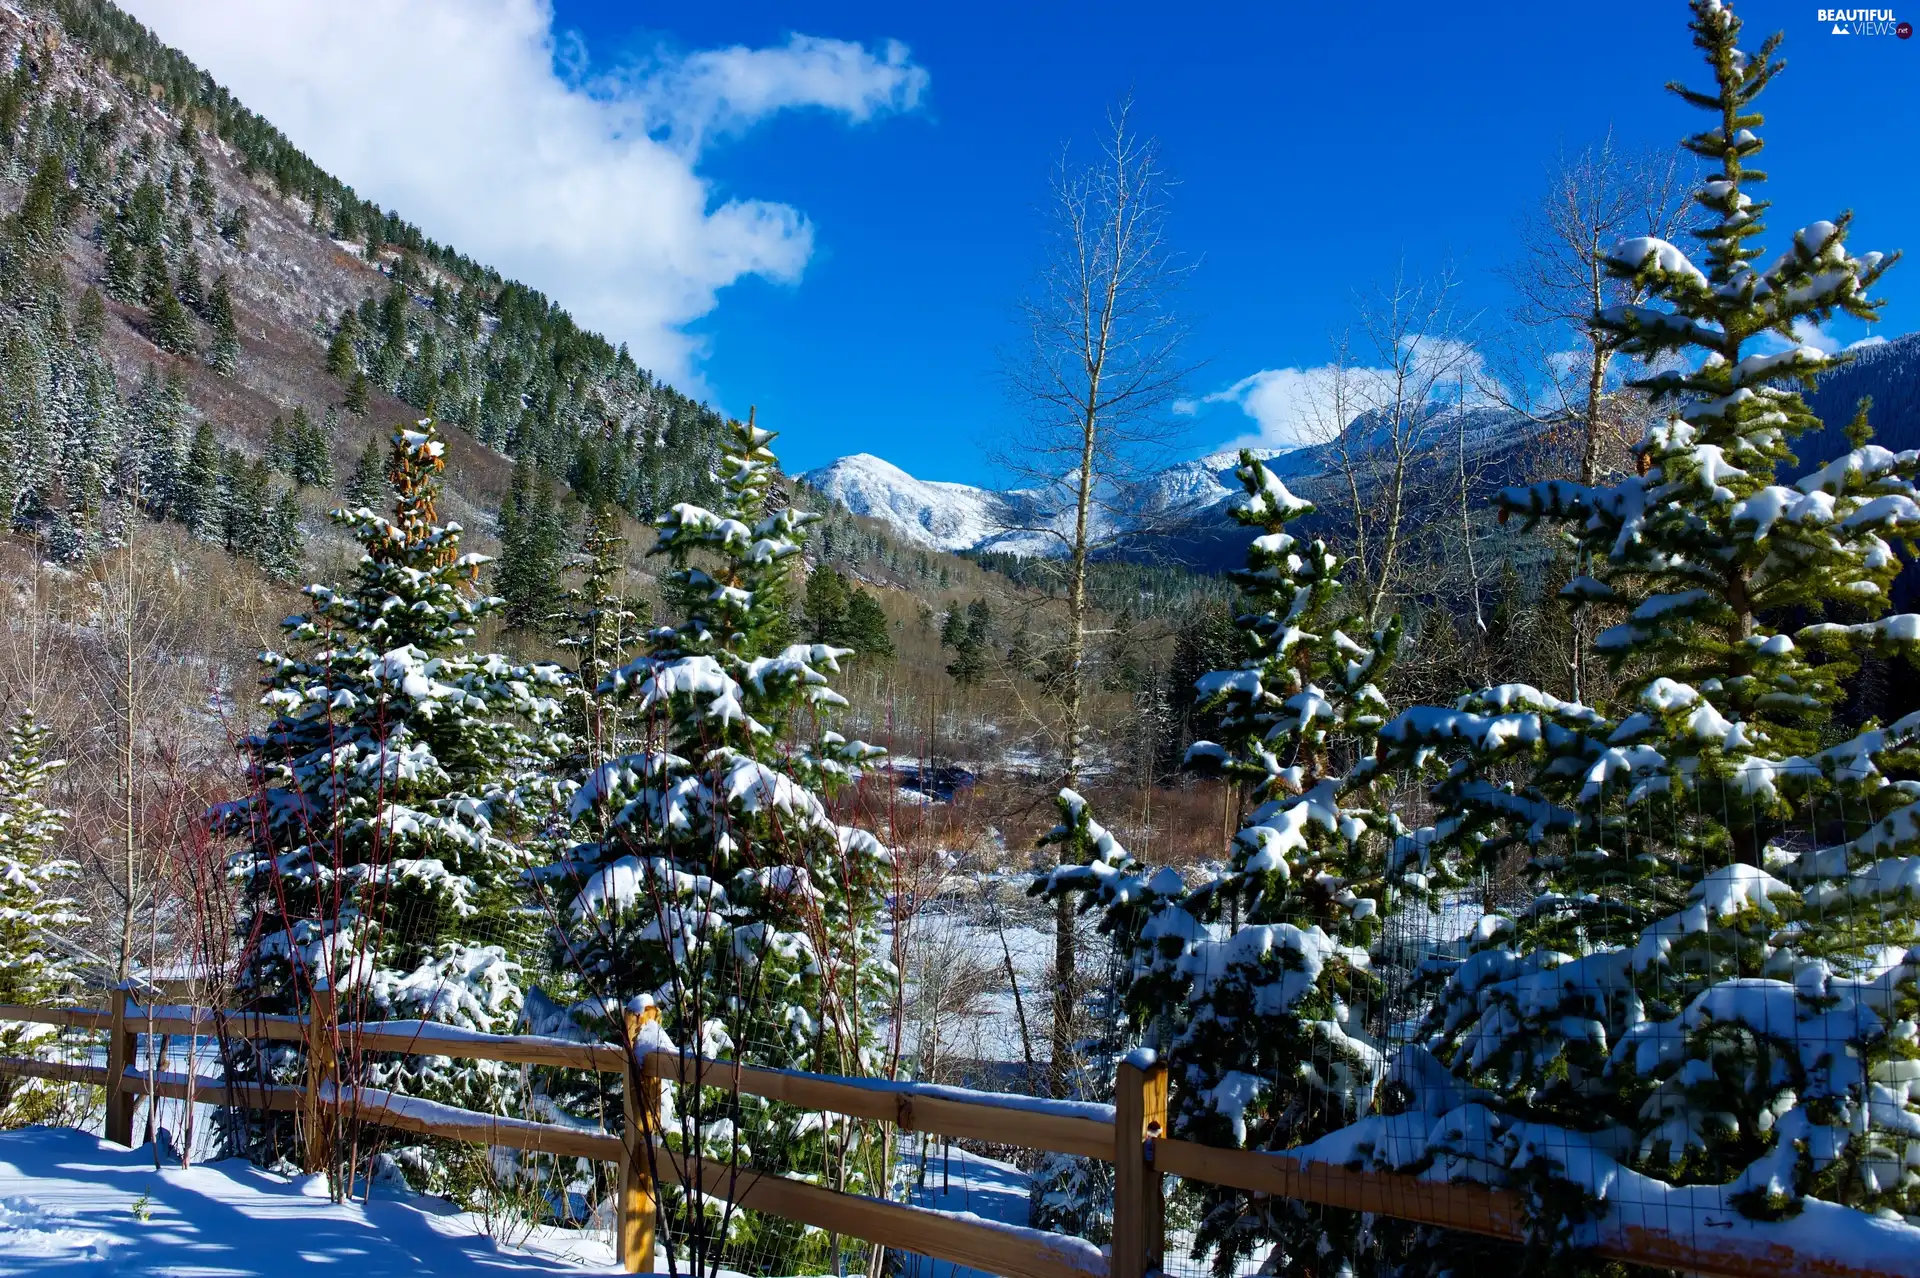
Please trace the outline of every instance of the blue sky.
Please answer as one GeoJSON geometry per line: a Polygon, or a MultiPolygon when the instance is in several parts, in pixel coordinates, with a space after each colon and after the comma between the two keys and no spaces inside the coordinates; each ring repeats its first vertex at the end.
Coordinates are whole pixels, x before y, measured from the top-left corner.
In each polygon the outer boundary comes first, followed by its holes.
{"type": "MultiPolygon", "coordinates": [[[[1186,296],[1199,397],[1259,372],[1318,364],[1362,291],[1405,264],[1415,274],[1451,262],[1463,279],[1465,304],[1495,326],[1508,300],[1495,273],[1556,155],[1613,132],[1626,145],[1668,144],[1700,124],[1663,82],[1705,79],[1677,0],[1487,7],[1386,2],[1366,7],[1009,2],[904,6],[851,2],[654,6],[580,0],[361,0],[349,11],[311,0],[275,0],[281,23],[237,0],[130,0],[129,8],[209,68],[340,175],[445,239],[524,277],[730,412],[756,404],[791,469],[872,451],[925,478],[990,482],[983,446],[1018,420],[997,379],[998,354],[1022,341],[1014,310],[1036,263],[1046,173],[1064,142],[1089,143],[1110,104],[1128,90],[1176,178],[1171,237],[1199,265],[1186,296]],[[438,104],[547,92],[490,83],[532,74],[493,47],[508,37],[537,47],[543,22],[558,36],[559,91],[621,105],[583,128],[699,131],[669,156],[620,152],[620,137],[589,139],[594,164],[626,166],[600,196],[567,206],[576,240],[649,234],[630,272],[599,266],[591,244],[542,243],[505,192],[518,189],[469,153],[498,144],[501,172],[548,142],[545,132],[498,143],[434,115],[438,104]],[[748,102],[725,52],[794,50],[796,32],[861,49],[860,88],[792,77],[748,102]],[[368,35],[431,21],[447,31],[472,18],[476,53],[405,77],[380,73],[368,35]],[[403,158],[380,153],[388,133],[406,134],[403,158]],[[338,73],[323,49],[338,38],[338,73]]],[[[1749,39],[1784,28],[1789,69],[1764,98],[1774,248],[1793,226],[1854,207],[1856,249],[1920,248],[1911,135],[1920,114],[1920,40],[1831,36],[1809,3],[1756,0],[1741,5],[1749,39]]],[[[1249,433],[1254,423],[1233,403],[1168,423],[1191,455],[1249,433]]],[[[1885,335],[1920,329],[1920,261],[1890,275],[1885,335]]]]}
{"type": "MultiPolygon", "coordinates": [[[[797,286],[743,280],[694,328],[708,338],[705,375],[730,410],[755,401],[766,424],[784,430],[788,463],[805,467],[854,450],[879,453],[921,477],[977,481],[989,474],[979,444],[1015,420],[996,378],[996,352],[1021,341],[1012,313],[1041,243],[1036,211],[1048,166],[1065,140],[1088,141],[1107,104],[1131,87],[1141,124],[1159,137],[1178,186],[1172,223],[1175,242],[1202,262],[1188,295],[1202,393],[1263,369],[1318,363],[1361,289],[1405,263],[1416,272],[1452,259],[1464,278],[1470,308],[1500,313],[1507,301],[1492,270],[1508,256],[1511,233],[1560,147],[1576,148],[1612,129],[1627,143],[1663,144],[1695,126],[1695,114],[1660,87],[1671,77],[1703,78],[1678,4],[1567,4],[1502,10],[1427,4],[1340,6],[986,3],[960,5],[813,4],[804,15],[807,31],[853,39],[899,38],[931,78],[920,110],[854,127],[816,113],[774,118],[706,161],[710,175],[804,209],[816,228],[815,254],[797,286]]],[[[1775,229],[1856,207],[1856,247],[1897,247],[1919,237],[1914,166],[1890,162],[1920,116],[1920,42],[1830,36],[1807,4],[1746,4],[1747,35],[1785,28],[1790,69],[1764,97],[1775,229]]],[[[773,43],[789,30],[791,8],[751,4],[694,7],[675,16],[671,36],[694,46],[773,43]]],[[[557,15],[610,57],[636,38],[628,6],[564,0],[557,15]]],[[[1249,424],[1233,404],[1219,404],[1186,425],[1195,451],[1243,434],[1249,424]]],[[[1889,275],[1887,333],[1920,327],[1914,264],[1889,275]]]]}

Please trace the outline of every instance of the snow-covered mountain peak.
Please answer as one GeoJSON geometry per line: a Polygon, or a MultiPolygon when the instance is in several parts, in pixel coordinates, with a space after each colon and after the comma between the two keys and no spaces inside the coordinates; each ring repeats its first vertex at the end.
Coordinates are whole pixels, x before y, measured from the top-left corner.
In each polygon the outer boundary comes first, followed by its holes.
{"type": "Polygon", "coordinates": [[[844,457],[800,476],[807,484],[846,507],[852,513],[881,520],[912,543],[947,551],[970,549],[990,540],[1007,526],[1006,502],[1000,495],[971,485],[918,479],[884,459],[864,453],[844,457]]]}

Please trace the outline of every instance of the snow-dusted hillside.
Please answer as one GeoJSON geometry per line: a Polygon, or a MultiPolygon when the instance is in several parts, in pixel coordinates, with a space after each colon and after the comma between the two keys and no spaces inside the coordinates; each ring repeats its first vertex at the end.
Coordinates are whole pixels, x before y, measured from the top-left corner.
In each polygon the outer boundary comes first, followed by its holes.
{"type": "Polygon", "coordinates": [[[920,480],[881,458],[862,453],[842,458],[801,476],[807,484],[846,507],[852,513],[881,520],[912,543],[935,549],[953,551],[977,548],[1005,530],[1009,517],[1007,502],[998,493],[965,484],[920,480]]]}

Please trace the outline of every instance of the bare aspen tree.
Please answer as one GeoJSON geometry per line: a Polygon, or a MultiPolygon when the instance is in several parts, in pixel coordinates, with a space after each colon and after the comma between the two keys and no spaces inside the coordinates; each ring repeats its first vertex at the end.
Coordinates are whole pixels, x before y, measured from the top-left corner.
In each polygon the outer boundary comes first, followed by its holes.
{"type": "Polygon", "coordinates": [[[198,681],[183,666],[175,590],[151,589],[145,577],[157,567],[144,547],[138,520],[128,520],[125,547],[87,566],[97,601],[98,643],[91,655],[102,729],[111,740],[112,764],[100,770],[111,775],[115,798],[111,838],[96,842],[90,855],[118,926],[111,945],[118,980],[131,976],[137,953],[137,932],[155,880],[155,849],[148,846],[149,837],[165,837],[146,810],[156,796],[170,809],[176,796],[164,785],[150,747],[163,735],[174,738],[183,706],[193,705],[194,681],[204,701],[204,676],[198,681]]]}
{"type": "Polygon", "coordinates": [[[1466,392],[1466,378],[1463,374],[1457,384],[1459,399],[1455,416],[1455,463],[1458,510],[1460,519],[1461,552],[1465,567],[1472,619],[1478,636],[1484,638],[1488,628],[1482,606],[1481,579],[1475,548],[1475,535],[1471,518],[1475,483],[1482,468],[1470,447],[1466,392]]]}
{"type": "MultiPolygon", "coordinates": [[[[1028,414],[1028,428],[1002,462],[1037,495],[1020,522],[1023,529],[1056,539],[1066,559],[1066,628],[1058,686],[1063,785],[1080,784],[1087,748],[1088,569],[1090,553],[1116,523],[1120,506],[1135,507],[1135,483],[1152,456],[1165,453],[1163,415],[1190,369],[1182,363],[1181,348],[1186,331],[1170,303],[1191,266],[1172,253],[1165,235],[1166,180],[1155,143],[1131,128],[1129,99],[1110,114],[1098,158],[1081,167],[1064,154],[1051,181],[1047,205],[1052,233],[1036,285],[1022,308],[1031,336],[1027,350],[1008,365],[1009,387],[1028,414]]],[[[1057,910],[1051,1084],[1057,1095],[1067,1089],[1074,1003],[1075,949],[1071,903],[1062,900],[1057,910]]]]}
{"type": "Polygon", "coordinates": [[[1636,234],[1672,238],[1686,206],[1688,173],[1677,153],[1631,154],[1618,149],[1610,135],[1576,155],[1561,157],[1537,210],[1523,224],[1520,236],[1521,256],[1504,271],[1517,299],[1512,315],[1523,337],[1531,338],[1532,364],[1524,383],[1539,387],[1539,402],[1526,406],[1544,423],[1577,427],[1579,448],[1576,476],[1588,485],[1600,477],[1610,429],[1620,424],[1610,419],[1609,386],[1620,340],[1597,327],[1593,319],[1606,307],[1637,302],[1642,293],[1631,281],[1614,278],[1605,267],[1605,253],[1619,240],[1636,234]]]}
{"type": "MultiPolygon", "coordinates": [[[[1523,222],[1519,236],[1520,255],[1504,272],[1517,300],[1512,312],[1515,369],[1505,383],[1532,389],[1524,397],[1502,398],[1544,427],[1551,468],[1591,485],[1621,463],[1640,423],[1639,398],[1609,393],[1617,383],[1618,336],[1596,326],[1595,319],[1606,308],[1640,302],[1643,289],[1608,272],[1604,254],[1621,239],[1642,234],[1672,240],[1686,208],[1690,172],[1678,152],[1632,153],[1619,148],[1611,135],[1556,164],[1538,208],[1523,222]]],[[[1572,637],[1573,696],[1583,695],[1583,658],[1588,639],[1577,616],[1572,637]]]]}
{"type": "Polygon", "coordinates": [[[1362,304],[1357,331],[1336,339],[1334,360],[1325,371],[1309,405],[1309,433],[1320,443],[1344,502],[1365,625],[1376,626],[1406,587],[1411,537],[1438,530],[1433,522],[1417,519],[1423,491],[1440,472],[1455,424],[1449,410],[1478,363],[1468,339],[1469,323],[1454,310],[1457,281],[1448,273],[1421,282],[1401,273],[1362,304]]]}

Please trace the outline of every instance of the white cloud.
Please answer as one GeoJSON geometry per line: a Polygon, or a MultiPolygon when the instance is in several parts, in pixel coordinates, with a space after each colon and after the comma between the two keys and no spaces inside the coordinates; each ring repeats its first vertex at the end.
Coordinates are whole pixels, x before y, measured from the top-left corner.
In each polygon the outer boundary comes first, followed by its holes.
{"type": "Polygon", "coordinates": [[[323,167],[440,240],[548,293],[586,326],[630,344],[637,361],[682,384],[694,381],[698,344],[684,327],[714,309],[719,290],[749,275],[797,282],[813,250],[813,229],[802,210],[750,197],[720,199],[696,169],[703,147],[782,110],[815,107],[857,122],[917,107],[928,78],[896,41],[872,50],[851,42],[798,35],[777,47],[662,54],[605,75],[589,75],[578,43],[556,35],[547,0],[128,0],[125,7],[269,119],[323,167]]]}
{"type": "Polygon", "coordinates": [[[1793,326],[1794,334],[1803,345],[1809,345],[1827,354],[1838,353],[1842,345],[1840,339],[1823,330],[1811,320],[1802,319],[1795,322],[1793,326]]]}
{"type": "Polygon", "coordinates": [[[1870,337],[1850,344],[1809,319],[1803,318],[1793,323],[1793,340],[1789,341],[1771,330],[1765,330],[1755,335],[1754,340],[1761,353],[1769,354],[1780,353],[1798,346],[1810,346],[1825,354],[1832,355],[1864,345],[1874,344],[1877,339],[1870,337]]]}
{"type": "MultiPolygon", "coordinates": [[[[1255,430],[1232,439],[1221,450],[1240,448],[1288,449],[1330,440],[1356,416],[1374,406],[1393,402],[1395,373],[1384,367],[1322,365],[1261,370],[1198,400],[1184,400],[1174,406],[1177,412],[1191,415],[1210,403],[1236,404],[1255,424],[1255,430]]],[[[1406,369],[1410,386],[1431,386],[1427,399],[1453,402],[1464,378],[1465,402],[1472,407],[1492,402],[1476,386],[1485,373],[1484,359],[1473,346],[1453,339],[1416,338],[1409,344],[1414,356],[1406,369]]]]}
{"type": "Polygon", "coordinates": [[[1338,370],[1330,366],[1311,368],[1286,368],[1259,371],[1201,399],[1198,404],[1235,403],[1256,425],[1255,432],[1235,439],[1224,447],[1291,448],[1328,439],[1335,429],[1333,411],[1338,370]]]}
{"type": "Polygon", "coordinates": [[[651,67],[635,69],[619,78],[684,147],[695,149],[712,138],[738,132],[783,109],[813,107],[837,112],[858,123],[885,113],[915,109],[928,86],[928,72],[912,63],[906,45],[886,40],[875,53],[853,42],[794,34],[784,46],[757,50],[741,46],[695,53],[651,67]]]}

